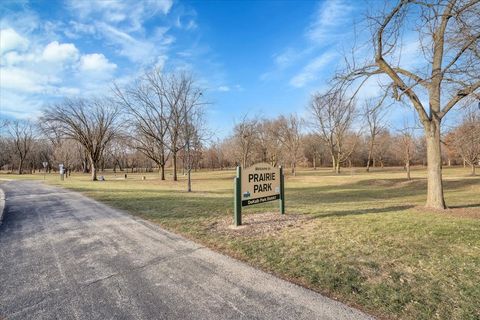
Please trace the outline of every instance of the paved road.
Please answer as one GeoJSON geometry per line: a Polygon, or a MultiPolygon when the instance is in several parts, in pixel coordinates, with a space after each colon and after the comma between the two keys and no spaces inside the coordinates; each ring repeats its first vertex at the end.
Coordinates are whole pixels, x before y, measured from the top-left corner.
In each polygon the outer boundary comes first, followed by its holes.
{"type": "Polygon", "coordinates": [[[0,319],[240,319],[370,319],[366,315],[308,290],[286,282],[168,232],[154,225],[103,205],[76,193],[45,185],[39,182],[13,181],[1,185],[6,194],[6,210],[3,224],[0,228],[0,319]]]}

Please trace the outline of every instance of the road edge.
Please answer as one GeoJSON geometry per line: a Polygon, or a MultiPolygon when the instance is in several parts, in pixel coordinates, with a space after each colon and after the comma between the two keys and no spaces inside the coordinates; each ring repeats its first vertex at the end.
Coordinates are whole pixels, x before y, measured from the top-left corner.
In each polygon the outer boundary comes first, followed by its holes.
{"type": "Polygon", "coordinates": [[[4,191],[0,188],[0,226],[2,225],[4,213],[5,211],[5,195],[4,191]]]}

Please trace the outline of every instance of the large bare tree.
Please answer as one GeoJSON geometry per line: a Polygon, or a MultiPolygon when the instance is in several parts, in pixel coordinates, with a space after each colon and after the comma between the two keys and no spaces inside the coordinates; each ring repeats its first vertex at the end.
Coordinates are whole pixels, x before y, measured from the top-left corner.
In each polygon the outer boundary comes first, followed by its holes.
{"type": "Polygon", "coordinates": [[[160,69],[157,68],[147,72],[131,85],[122,90],[115,84],[114,90],[115,96],[130,120],[131,138],[130,145],[133,146],[158,165],[161,171],[161,179],[165,181],[165,167],[170,155],[168,143],[169,142],[170,105],[167,98],[165,78],[160,69]]]}
{"type": "Polygon", "coordinates": [[[366,63],[359,63],[358,59],[349,61],[347,70],[341,79],[358,83],[357,79],[362,78],[361,83],[365,83],[365,79],[372,76],[379,75],[391,84],[395,98],[406,101],[414,108],[423,127],[427,146],[428,174],[428,186],[426,206],[439,209],[446,208],[443,191],[441,151],[441,123],[447,113],[458,104],[469,97],[478,97],[480,85],[480,0],[443,0],[425,1],[401,0],[396,2],[385,1],[384,5],[379,5],[380,10],[368,15],[369,26],[372,31],[373,49],[366,63]],[[419,53],[413,62],[402,58],[402,51],[407,37],[413,36],[417,39],[410,38],[410,46],[418,41],[419,53]]]}
{"type": "Polygon", "coordinates": [[[178,155],[181,150],[188,148],[188,153],[190,153],[191,142],[195,134],[199,135],[200,129],[196,126],[201,124],[202,109],[205,104],[202,100],[203,94],[203,90],[197,86],[192,75],[185,72],[179,73],[170,73],[159,75],[159,78],[154,82],[156,90],[162,94],[168,108],[168,136],[170,141],[167,145],[172,155],[173,169],[173,180],[177,182],[177,165],[178,155]]]}
{"type": "Polygon", "coordinates": [[[91,180],[97,181],[97,172],[105,149],[107,145],[118,133],[120,128],[119,121],[119,108],[110,99],[104,98],[92,98],[88,99],[82,98],[67,98],[60,102],[49,105],[44,108],[40,121],[46,124],[45,128],[50,128],[56,130],[63,138],[72,139],[79,142],[83,147],[88,157],[91,173],[91,180]]]}

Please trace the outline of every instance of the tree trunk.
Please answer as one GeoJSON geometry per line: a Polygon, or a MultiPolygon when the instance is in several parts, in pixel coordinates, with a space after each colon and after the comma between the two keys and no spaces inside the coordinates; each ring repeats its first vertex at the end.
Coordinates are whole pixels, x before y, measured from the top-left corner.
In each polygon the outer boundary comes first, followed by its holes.
{"type": "Polygon", "coordinates": [[[316,157],[314,154],[313,159],[313,169],[316,170],[317,169],[316,166],[316,157]]]}
{"type": "Polygon", "coordinates": [[[23,174],[23,167],[24,159],[22,158],[20,158],[18,170],[18,174],[20,175],[23,174]]]}
{"type": "Polygon", "coordinates": [[[368,156],[366,170],[368,173],[370,170],[370,164],[372,159],[373,149],[373,138],[372,141],[369,145],[368,156]]]}
{"type": "Polygon", "coordinates": [[[91,180],[93,181],[97,181],[97,164],[92,161],[91,164],[91,180]]]}
{"type": "Polygon", "coordinates": [[[476,175],[476,170],[475,163],[476,162],[472,161],[471,166],[471,175],[474,176],[476,175]]]}
{"type": "Polygon", "coordinates": [[[177,155],[175,151],[172,155],[173,163],[173,181],[178,181],[177,174],[177,155]]]}
{"type": "Polygon", "coordinates": [[[336,160],[334,155],[332,155],[332,171],[335,172],[336,172],[337,169],[337,165],[336,160]]]}
{"type": "Polygon", "coordinates": [[[188,179],[187,192],[191,192],[192,191],[191,182],[191,170],[189,167],[187,170],[188,179]]]}
{"type": "Polygon", "coordinates": [[[91,174],[91,181],[97,181],[97,177],[98,163],[99,162],[98,159],[94,159],[92,155],[89,155],[90,166],[91,174]]]}
{"type": "Polygon", "coordinates": [[[336,166],[335,170],[336,174],[340,174],[341,170],[340,165],[340,161],[337,160],[336,162],[336,166]]]}
{"type": "Polygon", "coordinates": [[[407,179],[410,180],[411,180],[410,167],[410,160],[407,160],[405,166],[407,174],[407,179]]]}
{"type": "Polygon", "coordinates": [[[442,170],[441,151],[440,128],[440,121],[433,119],[425,129],[426,140],[427,142],[427,173],[428,171],[427,180],[427,199],[426,206],[431,208],[440,209],[444,209],[446,208],[443,191],[442,170]]]}
{"type": "Polygon", "coordinates": [[[160,166],[161,170],[161,180],[165,180],[165,164],[161,164],[160,166]]]}

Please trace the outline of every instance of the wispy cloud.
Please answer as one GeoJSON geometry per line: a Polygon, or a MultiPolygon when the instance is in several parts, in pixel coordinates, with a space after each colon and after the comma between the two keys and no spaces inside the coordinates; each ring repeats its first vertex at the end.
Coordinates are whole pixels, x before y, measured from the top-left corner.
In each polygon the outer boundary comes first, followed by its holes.
{"type": "Polygon", "coordinates": [[[67,8],[76,13],[80,20],[87,21],[103,21],[110,24],[116,25],[120,25],[128,31],[137,31],[143,29],[144,22],[150,18],[158,14],[168,15],[173,4],[173,0],[145,0],[141,1],[133,0],[126,0],[122,1],[112,0],[97,0],[81,1],[71,0],[67,2],[67,8]]]}
{"type": "Polygon", "coordinates": [[[146,65],[153,64],[161,56],[165,57],[169,46],[175,41],[174,37],[168,34],[169,26],[160,26],[146,31],[145,25],[149,20],[157,16],[166,17],[172,9],[173,0],[147,0],[139,1],[129,0],[125,1],[107,0],[77,1],[72,0],[66,3],[66,7],[76,18],[70,21],[65,35],[73,39],[83,36],[94,36],[99,39],[104,39],[116,49],[116,53],[125,57],[135,63],[146,65]]]}
{"type": "Polygon", "coordinates": [[[300,73],[296,74],[290,81],[291,85],[298,88],[304,86],[308,83],[319,78],[321,70],[325,67],[335,58],[336,54],[332,52],[325,52],[311,61],[305,66],[303,68],[300,73]]]}
{"type": "Polygon", "coordinates": [[[225,92],[227,92],[231,90],[229,86],[224,86],[226,85],[218,87],[218,91],[225,92]]]}
{"type": "Polygon", "coordinates": [[[292,87],[299,88],[304,87],[310,82],[319,78],[321,72],[328,63],[332,62],[337,44],[344,34],[348,34],[348,28],[344,27],[352,22],[351,16],[354,8],[352,2],[348,2],[343,0],[326,0],[319,4],[306,26],[303,35],[299,43],[295,46],[290,45],[278,53],[273,55],[274,67],[270,70],[260,75],[260,79],[264,81],[271,80],[280,77],[286,73],[294,73],[289,82],[292,87]]]}
{"type": "Polygon", "coordinates": [[[313,18],[313,20],[307,29],[306,34],[307,38],[313,42],[320,43],[325,40],[335,38],[340,33],[346,32],[346,29],[337,28],[347,22],[352,22],[351,13],[353,9],[352,2],[348,2],[343,0],[325,0],[318,8],[313,18]]]}

